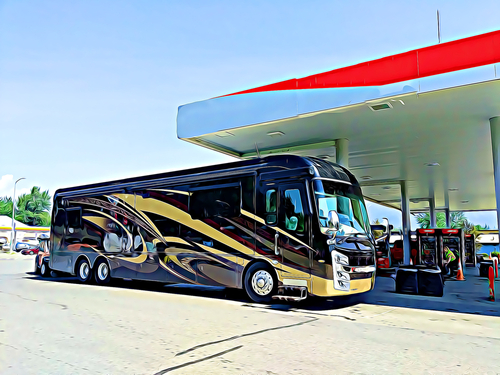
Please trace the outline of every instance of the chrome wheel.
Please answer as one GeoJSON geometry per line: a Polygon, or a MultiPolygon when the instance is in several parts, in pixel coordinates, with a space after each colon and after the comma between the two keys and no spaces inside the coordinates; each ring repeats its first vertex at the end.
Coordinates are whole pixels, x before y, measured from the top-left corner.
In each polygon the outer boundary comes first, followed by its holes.
{"type": "Polygon", "coordinates": [[[273,279],[271,275],[268,271],[264,270],[259,270],[252,276],[251,285],[254,292],[261,296],[265,296],[269,294],[273,289],[274,283],[273,279]]]}
{"type": "Polygon", "coordinates": [[[41,274],[44,275],[46,274],[46,267],[45,263],[42,263],[41,268],[41,274]]]}
{"type": "Polygon", "coordinates": [[[80,266],[79,273],[80,277],[82,280],[86,280],[89,276],[90,272],[90,267],[88,263],[86,262],[82,262],[80,266]]]}
{"type": "Polygon", "coordinates": [[[100,264],[97,270],[97,274],[98,278],[102,281],[105,281],[109,274],[109,268],[107,264],[107,263],[104,262],[100,264]]]}

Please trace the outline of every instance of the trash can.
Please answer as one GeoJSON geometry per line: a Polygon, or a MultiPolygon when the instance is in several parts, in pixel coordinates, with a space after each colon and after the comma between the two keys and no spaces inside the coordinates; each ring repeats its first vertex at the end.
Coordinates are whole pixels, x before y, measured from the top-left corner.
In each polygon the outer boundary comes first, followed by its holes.
{"type": "Polygon", "coordinates": [[[440,267],[430,267],[428,268],[422,268],[418,269],[418,291],[420,295],[442,297],[444,290],[444,286],[442,274],[440,267]]]}
{"type": "Polygon", "coordinates": [[[484,260],[479,263],[479,276],[488,278],[488,273],[489,267],[493,267],[493,260],[484,260]]]}
{"type": "Polygon", "coordinates": [[[418,294],[418,270],[411,266],[405,266],[399,268],[396,275],[396,293],[414,294],[418,294]]]}

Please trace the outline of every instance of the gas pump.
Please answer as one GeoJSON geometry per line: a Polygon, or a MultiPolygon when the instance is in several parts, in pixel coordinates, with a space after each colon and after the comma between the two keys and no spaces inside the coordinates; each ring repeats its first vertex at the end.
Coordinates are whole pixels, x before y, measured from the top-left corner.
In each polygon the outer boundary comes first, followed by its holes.
{"type": "Polygon", "coordinates": [[[417,240],[417,264],[421,265],[436,266],[442,267],[443,264],[442,259],[442,254],[439,248],[438,243],[438,237],[435,229],[421,229],[416,230],[417,240]]]}
{"type": "Polygon", "coordinates": [[[446,246],[453,252],[457,259],[450,264],[451,268],[457,271],[458,267],[458,260],[459,258],[464,268],[465,257],[464,234],[462,229],[438,229],[439,241],[440,247],[441,259],[443,259],[444,253],[444,247],[446,246]]]}
{"type": "Polygon", "coordinates": [[[471,267],[476,267],[476,253],[475,238],[474,234],[466,234],[464,239],[465,245],[465,265],[471,267]]]}

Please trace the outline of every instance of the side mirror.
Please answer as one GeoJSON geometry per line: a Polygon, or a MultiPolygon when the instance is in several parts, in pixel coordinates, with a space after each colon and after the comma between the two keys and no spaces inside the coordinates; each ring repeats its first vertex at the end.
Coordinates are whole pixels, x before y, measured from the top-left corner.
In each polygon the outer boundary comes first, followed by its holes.
{"type": "Polygon", "coordinates": [[[338,231],[339,229],[339,221],[340,223],[339,217],[337,212],[333,210],[332,210],[328,212],[327,225],[329,230],[338,231]]]}
{"type": "Polygon", "coordinates": [[[389,243],[391,228],[391,224],[390,226],[389,221],[387,218],[383,218],[385,228],[381,236],[375,239],[377,243],[381,242],[385,242],[389,243]]]}

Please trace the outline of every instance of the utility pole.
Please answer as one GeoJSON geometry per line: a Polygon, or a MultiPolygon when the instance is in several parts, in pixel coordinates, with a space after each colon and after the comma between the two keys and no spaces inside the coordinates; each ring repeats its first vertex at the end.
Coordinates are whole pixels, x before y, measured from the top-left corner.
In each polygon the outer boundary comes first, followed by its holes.
{"type": "Polygon", "coordinates": [[[16,200],[15,202],[16,187],[17,183],[21,180],[25,179],[24,177],[17,180],[14,185],[14,194],[12,199],[13,203],[12,217],[11,236],[11,240],[10,251],[16,250],[14,249],[15,243],[16,234],[15,231],[15,208],[16,200]]]}
{"type": "Polygon", "coordinates": [[[440,17],[439,10],[437,10],[437,29],[438,39],[438,43],[441,43],[441,39],[440,22],[440,17]]]}

